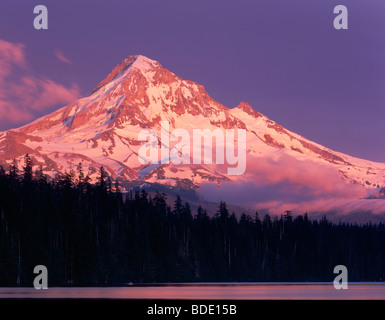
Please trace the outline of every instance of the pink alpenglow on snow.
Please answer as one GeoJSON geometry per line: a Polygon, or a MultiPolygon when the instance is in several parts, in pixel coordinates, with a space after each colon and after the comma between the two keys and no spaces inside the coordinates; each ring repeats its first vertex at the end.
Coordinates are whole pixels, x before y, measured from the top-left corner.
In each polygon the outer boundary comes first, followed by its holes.
{"type": "Polygon", "coordinates": [[[200,164],[233,165],[238,165],[235,167],[227,167],[227,175],[242,175],[246,169],[246,129],[238,129],[238,139],[234,142],[235,134],[234,129],[226,129],[222,130],[218,128],[212,131],[209,129],[192,129],[192,137],[186,129],[180,128],[176,128],[170,133],[170,125],[168,121],[161,121],[161,134],[159,138],[155,130],[151,129],[143,129],[139,132],[138,141],[148,141],[139,150],[138,159],[141,164],[169,164],[170,162],[174,164],[200,164]],[[237,142],[237,148],[235,148],[235,142],[237,142]],[[158,146],[160,142],[160,151],[158,146]]]}
{"type": "MultiPolygon", "coordinates": [[[[0,163],[9,163],[15,158],[21,161],[26,153],[30,155],[36,167],[42,164],[44,173],[52,177],[76,167],[80,162],[92,181],[96,181],[100,165],[127,190],[133,186],[163,185],[169,188],[197,191],[209,201],[224,200],[254,208],[271,208],[275,210],[328,210],[336,206],[358,206],[357,200],[377,214],[380,207],[385,208],[380,191],[384,188],[385,164],[357,158],[332,150],[286,129],[243,102],[231,109],[217,102],[208,94],[203,86],[192,81],[183,79],[165,68],[158,62],[137,54],[128,57],[115,67],[96,87],[89,96],[78,99],[63,107],[20,128],[0,132],[0,163]],[[367,197],[377,197],[371,201],[367,197]]],[[[31,101],[37,90],[47,94],[41,94],[39,104],[31,103],[28,107],[43,110],[46,104],[75,97],[78,93],[76,87],[70,89],[61,87],[49,80],[34,81],[30,78],[25,78],[13,87],[23,101],[31,101]],[[28,88],[24,94],[22,88],[28,88]]],[[[7,71],[24,63],[23,46],[4,43],[0,62],[4,65],[1,81],[7,71]],[[9,55],[8,50],[12,50],[17,54],[9,55]]],[[[0,108],[6,108],[0,94],[0,108]]]]}

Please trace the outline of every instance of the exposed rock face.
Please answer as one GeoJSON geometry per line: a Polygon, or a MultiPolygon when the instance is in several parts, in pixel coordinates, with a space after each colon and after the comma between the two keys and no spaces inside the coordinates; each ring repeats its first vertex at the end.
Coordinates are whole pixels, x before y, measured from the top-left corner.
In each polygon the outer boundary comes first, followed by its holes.
{"type": "Polygon", "coordinates": [[[247,138],[247,160],[254,164],[263,159],[284,154],[301,161],[305,159],[326,164],[336,168],[341,178],[349,183],[357,183],[369,188],[384,188],[385,165],[355,158],[333,151],[309,140],[286,129],[252,108],[248,103],[242,102],[234,109],[230,109],[212,99],[202,86],[192,81],[182,79],[165,68],[158,62],[139,55],[128,57],[118,64],[106,78],[99,83],[89,96],[79,100],[18,129],[0,132],[0,164],[7,166],[14,158],[21,160],[26,153],[30,154],[36,166],[42,164],[45,173],[52,177],[67,170],[74,169],[81,162],[85,171],[92,179],[96,178],[99,167],[103,165],[112,177],[127,185],[133,182],[140,183],[159,183],[164,185],[189,189],[197,187],[206,182],[221,183],[225,181],[233,181],[241,177],[227,175],[222,166],[213,164],[187,165],[162,164],[146,166],[140,163],[138,159],[139,148],[145,143],[138,139],[139,132],[143,129],[152,129],[160,138],[161,121],[168,121],[170,125],[170,132],[176,128],[182,128],[191,133],[193,129],[245,129],[247,138]]]}

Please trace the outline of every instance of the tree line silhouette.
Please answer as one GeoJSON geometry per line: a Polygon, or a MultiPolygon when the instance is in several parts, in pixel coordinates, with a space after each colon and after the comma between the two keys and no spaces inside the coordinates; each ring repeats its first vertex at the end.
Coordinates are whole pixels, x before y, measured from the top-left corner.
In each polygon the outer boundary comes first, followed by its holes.
{"type": "Polygon", "coordinates": [[[173,206],[167,205],[167,195],[163,193],[149,195],[144,190],[122,194],[118,183],[112,184],[104,169],[100,168],[98,183],[90,185],[80,163],[76,172],[67,173],[55,179],[49,179],[40,168],[34,172],[31,157],[25,155],[23,171],[19,172],[16,160],[11,163],[7,173],[0,165],[0,286],[31,286],[34,278],[33,270],[36,265],[44,265],[48,268],[50,285],[78,285],[93,286],[116,285],[128,283],[250,281],[334,281],[333,267],[342,264],[348,268],[350,281],[383,281],[385,277],[385,224],[364,224],[332,223],[324,217],[320,220],[309,219],[307,214],[295,216],[289,211],[280,216],[242,214],[238,220],[234,213],[230,213],[225,202],[221,202],[216,212],[210,214],[200,206],[194,214],[188,203],[177,197],[173,206]]]}

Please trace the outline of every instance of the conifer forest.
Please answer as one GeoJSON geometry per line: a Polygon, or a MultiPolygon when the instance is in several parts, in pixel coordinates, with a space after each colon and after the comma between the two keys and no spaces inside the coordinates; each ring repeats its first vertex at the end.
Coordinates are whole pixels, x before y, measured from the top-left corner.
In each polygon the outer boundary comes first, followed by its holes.
{"type": "Polygon", "coordinates": [[[32,160],[26,154],[23,169],[19,171],[16,160],[6,170],[0,167],[0,286],[31,286],[34,278],[33,270],[36,265],[45,265],[49,272],[50,286],[111,286],[132,283],[200,282],[334,281],[333,267],[344,264],[349,270],[349,281],[385,281],[385,225],[381,223],[354,224],[328,221],[325,217],[319,220],[312,219],[306,214],[294,215],[289,211],[283,212],[281,216],[254,214],[237,216],[228,209],[225,202],[219,202],[217,212],[208,212],[200,206],[196,211],[178,196],[171,206],[165,193],[148,194],[144,190],[122,194],[118,183],[112,181],[101,166],[98,183],[91,185],[80,164],[77,169],[55,179],[50,179],[43,174],[42,168],[33,172],[32,160]]]}

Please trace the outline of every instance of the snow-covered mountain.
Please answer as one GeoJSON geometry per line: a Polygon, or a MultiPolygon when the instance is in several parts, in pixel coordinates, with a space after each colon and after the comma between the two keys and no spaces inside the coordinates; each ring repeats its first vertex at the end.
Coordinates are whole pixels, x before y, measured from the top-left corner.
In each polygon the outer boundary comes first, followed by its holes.
{"type": "MultiPolygon", "coordinates": [[[[118,179],[127,189],[131,186],[156,183],[171,187],[186,189],[196,189],[206,182],[217,183],[247,181],[262,173],[267,160],[273,163],[279,163],[280,159],[292,159],[274,167],[276,171],[290,171],[291,167],[304,162],[313,164],[318,168],[328,168],[326,175],[335,174],[336,178],[349,185],[353,184],[362,185],[367,189],[378,190],[385,187],[385,164],[359,159],[328,149],[286,129],[255,110],[248,104],[243,102],[233,109],[228,108],[213,100],[201,85],[181,78],[164,68],[157,62],[143,56],[128,56],[93,90],[90,96],[78,100],[25,126],[0,133],[0,164],[7,165],[16,157],[22,167],[22,159],[27,152],[32,158],[36,167],[42,164],[44,172],[54,178],[59,173],[75,169],[80,162],[84,170],[93,180],[97,177],[99,169],[102,165],[113,179],[118,179]],[[182,128],[190,132],[194,129],[226,129],[237,128],[246,130],[246,142],[247,164],[245,174],[237,176],[228,174],[223,165],[207,164],[141,164],[138,157],[139,148],[145,143],[137,138],[141,129],[152,129],[161,137],[161,121],[169,121],[171,131],[176,128],[182,128]]],[[[273,179],[269,171],[269,178],[273,179]]]]}

